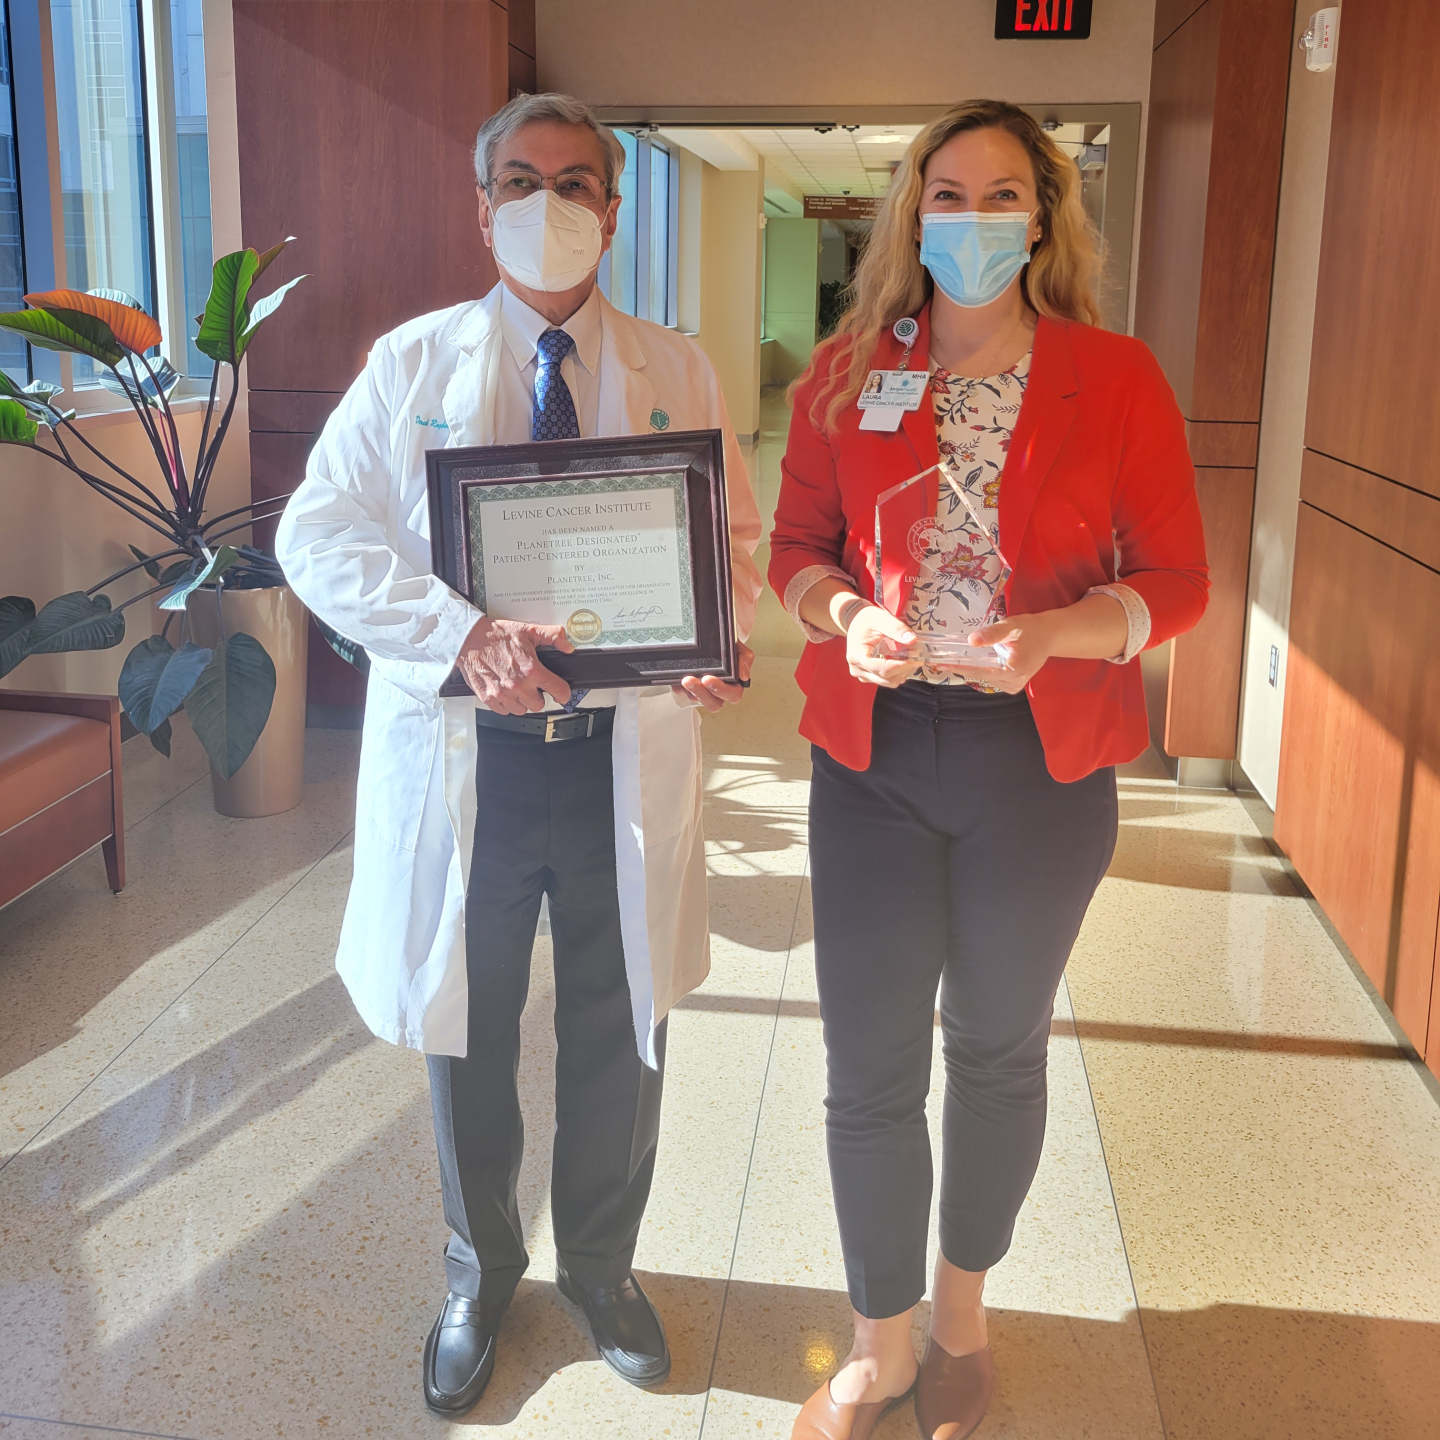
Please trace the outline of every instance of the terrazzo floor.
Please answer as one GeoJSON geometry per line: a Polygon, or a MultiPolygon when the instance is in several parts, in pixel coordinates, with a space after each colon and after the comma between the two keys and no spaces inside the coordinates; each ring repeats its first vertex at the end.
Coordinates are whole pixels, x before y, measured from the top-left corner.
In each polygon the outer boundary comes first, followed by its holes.
{"type": "MultiPolygon", "coordinates": [[[[118,1433],[206,1440],[339,1436],[422,1437],[473,1427],[509,1437],[711,1440],[788,1436],[792,1416],[846,1348],[848,1312],[822,1141],[823,1056],[812,964],[806,862],[807,749],[797,736],[791,623],[768,598],[757,625],[757,679],[742,706],[705,722],[713,974],[672,1016],[659,1163],[636,1266],[667,1321],[675,1371],[660,1392],[633,1391],[599,1363],[579,1315],[556,1291],[546,1203],[553,1043],[548,939],[539,938],[521,1071],[529,1144],[520,1195],[534,1261],[504,1325],[495,1379],[477,1409],[452,1428],[426,1412],[419,1389],[420,1346],[444,1291],[440,1205],[423,1060],[365,1032],[330,966],[348,878],[357,735],[311,730],[305,805],[269,821],[227,821],[213,812],[202,755],[182,725],[169,763],[137,741],[125,745],[129,888],[111,897],[97,852],[0,913],[0,1434],[7,1440],[95,1440],[118,1433]]],[[[1041,1169],[989,1289],[999,1391],[976,1440],[1440,1440],[1440,1106],[1235,795],[1178,790],[1152,761],[1121,777],[1121,841],[1062,986],[1053,1025],[1050,1124],[1041,1169]]],[[[784,408],[769,403],[756,480],[769,507],[784,408]]],[[[885,1440],[919,1433],[903,1409],[876,1433],[885,1440]]]]}

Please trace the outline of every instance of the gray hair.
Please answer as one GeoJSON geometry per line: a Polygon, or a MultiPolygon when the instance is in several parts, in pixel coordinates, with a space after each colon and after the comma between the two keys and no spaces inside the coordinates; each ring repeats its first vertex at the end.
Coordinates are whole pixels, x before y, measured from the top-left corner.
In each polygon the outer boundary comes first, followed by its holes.
{"type": "Polygon", "coordinates": [[[610,130],[600,122],[590,107],[578,99],[557,93],[519,94],[485,121],[479,129],[474,149],[474,165],[477,183],[486,188],[492,178],[491,170],[496,148],[513,137],[525,126],[533,122],[554,121],[588,129],[599,139],[605,158],[605,180],[607,193],[613,196],[625,161],[625,152],[620,142],[610,130]]]}

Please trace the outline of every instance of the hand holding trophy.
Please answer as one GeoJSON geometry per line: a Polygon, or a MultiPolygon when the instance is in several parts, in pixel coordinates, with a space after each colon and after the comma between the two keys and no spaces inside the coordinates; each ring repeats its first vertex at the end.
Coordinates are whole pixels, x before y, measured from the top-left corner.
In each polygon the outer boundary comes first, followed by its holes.
{"type": "Polygon", "coordinates": [[[907,678],[922,666],[987,683],[1009,668],[1011,656],[1006,644],[975,639],[976,634],[1004,619],[1001,607],[1011,568],[960,479],[944,460],[880,494],[876,504],[876,603],[894,623],[894,628],[874,620],[874,611],[859,612],[851,629],[871,621],[874,631],[872,655],[892,666],[909,663],[907,678]],[[972,632],[964,634],[919,633],[895,617],[903,614],[914,588],[924,576],[936,573],[925,540],[935,525],[940,480],[949,486],[971,517],[976,534],[1000,562],[999,577],[986,610],[972,632]]]}

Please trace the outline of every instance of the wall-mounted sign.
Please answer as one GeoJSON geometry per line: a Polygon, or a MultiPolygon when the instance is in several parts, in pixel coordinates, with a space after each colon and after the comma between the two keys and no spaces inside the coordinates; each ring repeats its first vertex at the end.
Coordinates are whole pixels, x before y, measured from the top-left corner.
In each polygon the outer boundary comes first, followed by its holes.
{"type": "Polygon", "coordinates": [[[996,0],[995,39],[1089,39],[1093,0],[996,0]]]}
{"type": "Polygon", "coordinates": [[[881,201],[880,197],[831,196],[827,195],[804,195],[804,218],[871,221],[877,217],[881,201]]]}

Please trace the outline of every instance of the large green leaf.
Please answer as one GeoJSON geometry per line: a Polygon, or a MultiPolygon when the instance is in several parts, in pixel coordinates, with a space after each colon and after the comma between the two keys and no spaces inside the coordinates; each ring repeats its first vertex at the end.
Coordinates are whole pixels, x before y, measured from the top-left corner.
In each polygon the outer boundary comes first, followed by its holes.
{"type": "Polygon", "coordinates": [[[98,318],[77,311],[31,309],[0,314],[0,327],[19,333],[32,345],[61,352],[87,355],[106,365],[118,364],[124,353],[108,325],[98,318]]]}
{"type": "Polygon", "coordinates": [[[241,338],[240,346],[242,353],[246,350],[262,322],[277,310],[289,292],[309,275],[302,275],[291,280],[274,292],[258,301],[249,310],[248,324],[241,338]]]}
{"type": "Polygon", "coordinates": [[[212,287],[204,309],[195,343],[200,352],[215,361],[238,364],[241,355],[240,338],[248,322],[246,303],[250,287],[258,271],[260,256],[252,249],[245,249],[219,258],[215,261],[212,272],[212,287]]]}
{"type": "Polygon", "coordinates": [[[111,301],[137,311],[144,312],[144,306],[138,299],[127,292],[112,288],[96,287],[84,292],[90,296],[111,301]]]}
{"type": "Polygon", "coordinates": [[[34,603],[28,598],[16,596],[0,597],[0,677],[16,667],[25,656],[25,644],[28,632],[36,614],[34,603]]]}
{"type": "Polygon", "coordinates": [[[158,357],[149,362],[155,377],[153,381],[141,365],[135,364],[133,377],[128,359],[122,367],[114,371],[107,370],[100,375],[100,384],[112,393],[156,409],[160,408],[160,395],[168,398],[182,378],[168,360],[158,357]]]}
{"type": "Polygon", "coordinates": [[[259,255],[254,278],[258,278],[296,237],[291,235],[259,255]]]}
{"type": "Polygon", "coordinates": [[[67,323],[83,329],[83,319],[96,320],[121,348],[129,352],[143,353],[162,344],[163,333],[159,323],[123,292],[61,289],[40,293],[27,293],[24,298],[29,305],[63,319],[67,323]]]}
{"type": "Polygon", "coordinates": [[[213,650],[187,641],[169,660],[155,688],[152,704],[152,717],[167,718],[181,708],[198,678],[213,657],[213,650]]]}
{"type": "Polygon", "coordinates": [[[127,655],[118,680],[118,695],[126,715],[138,729],[148,734],[166,715],[155,715],[154,697],[160,678],[175,652],[173,646],[162,636],[150,635],[137,644],[127,655]]]}
{"type": "Polygon", "coordinates": [[[160,752],[168,759],[171,754],[172,726],[167,718],[149,732],[149,738],[153,748],[160,752]]]}
{"type": "Polygon", "coordinates": [[[188,598],[196,589],[220,576],[235,565],[240,557],[232,546],[222,545],[214,553],[211,559],[193,574],[182,580],[171,592],[158,602],[160,610],[179,611],[185,609],[188,598]]]}
{"type": "Polygon", "coordinates": [[[118,683],[119,698],[128,716],[138,729],[150,734],[181,706],[197,678],[211,659],[212,651],[188,642],[177,652],[164,637],[151,635],[135,646],[126,658],[118,683]]]}
{"type": "Polygon", "coordinates": [[[39,427],[26,405],[16,399],[0,398],[0,443],[9,444],[34,445],[39,427]]]}
{"type": "Polygon", "coordinates": [[[25,401],[30,400],[48,407],[59,394],[63,393],[64,386],[44,380],[35,380],[25,386],[17,397],[25,401]]]}
{"type": "Polygon", "coordinates": [[[256,328],[282,301],[285,293],[299,280],[290,282],[275,294],[257,303],[258,315],[252,315],[248,296],[254,282],[295,237],[288,237],[262,254],[248,248],[219,258],[213,265],[211,291],[200,319],[200,329],[195,342],[201,353],[216,361],[238,364],[256,328]]]}
{"type": "Polygon", "coordinates": [[[159,581],[160,569],[158,562],[147,555],[131,543],[128,547],[137,560],[141,562],[146,573],[153,579],[159,581]]]}
{"type": "Polygon", "coordinates": [[[259,641],[241,631],[221,640],[184,703],[194,729],[216,770],[224,778],[231,778],[250,754],[269,717],[276,684],[275,666],[259,641]]]}
{"type": "MultiPolygon", "coordinates": [[[[58,414],[53,405],[54,398],[63,392],[63,387],[49,382],[37,380],[22,388],[0,370],[0,396],[18,403],[24,408],[30,419],[38,424],[50,425],[58,414]]],[[[61,418],[73,416],[73,411],[61,418]]]]}
{"type": "Polygon", "coordinates": [[[70,592],[51,601],[40,610],[31,625],[26,644],[26,655],[106,649],[117,645],[124,638],[125,622],[123,613],[112,610],[109,598],[103,594],[90,596],[82,592],[70,592]]]}

